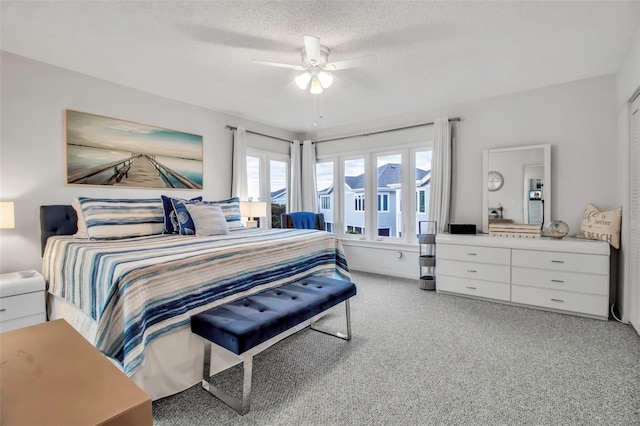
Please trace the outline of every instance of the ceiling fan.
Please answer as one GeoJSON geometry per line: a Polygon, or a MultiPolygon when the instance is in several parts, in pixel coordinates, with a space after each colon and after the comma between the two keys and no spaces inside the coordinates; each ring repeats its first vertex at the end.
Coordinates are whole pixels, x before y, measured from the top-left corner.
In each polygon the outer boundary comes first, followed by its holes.
{"type": "Polygon", "coordinates": [[[333,62],[328,62],[330,50],[327,46],[321,45],[319,37],[309,36],[304,36],[304,46],[301,50],[302,65],[297,65],[287,64],[253,59],[253,62],[263,65],[286,68],[304,72],[295,78],[295,82],[301,89],[305,90],[308,88],[311,94],[320,94],[333,83],[334,78],[330,72],[353,67],[359,65],[365,60],[376,55],[371,55],[333,62]]]}

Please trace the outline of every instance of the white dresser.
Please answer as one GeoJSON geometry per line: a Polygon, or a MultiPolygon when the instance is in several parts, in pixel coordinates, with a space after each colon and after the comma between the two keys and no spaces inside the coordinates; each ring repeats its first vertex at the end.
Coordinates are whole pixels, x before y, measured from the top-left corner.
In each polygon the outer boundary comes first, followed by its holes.
{"type": "Polygon", "coordinates": [[[34,270],[0,274],[0,332],[8,331],[27,326],[38,324],[46,321],[45,294],[45,281],[41,274],[34,270]]]}
{"type": "Polygon", "coordinates": [[[530,239],[492,237],[485,235],[461,235],[440,234],[436,237],[437,249],[436,292],[462,295],[601,319],[608,319],[609,314],[610,256],[610,245],[604,242],[571,238],[567,237],[561,240],[548,238],[530,239]]]}

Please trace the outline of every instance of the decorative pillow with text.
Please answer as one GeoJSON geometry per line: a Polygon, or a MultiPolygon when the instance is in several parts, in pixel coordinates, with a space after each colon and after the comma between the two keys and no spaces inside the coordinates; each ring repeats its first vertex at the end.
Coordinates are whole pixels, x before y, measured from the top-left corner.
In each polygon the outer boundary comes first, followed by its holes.
{"type": "Polygon", "coordinates": [[[622,210],[621,206],[611,210],[605,211],[590,203],[588,203],[585,208],[581,225],[580,230],[576,235],[577,238],[599,240],[607,242],[617,250],[620,246],[620,237],[622,210]]]}

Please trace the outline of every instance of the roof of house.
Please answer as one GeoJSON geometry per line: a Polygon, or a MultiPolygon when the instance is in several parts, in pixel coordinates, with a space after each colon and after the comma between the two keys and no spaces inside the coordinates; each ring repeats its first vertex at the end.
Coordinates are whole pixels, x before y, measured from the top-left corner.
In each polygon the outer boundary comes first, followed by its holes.
{"type": "MultiPolygon", "coordinates": [[[[378,168],[378,188],[386,188],[392,185],[401,183],[401,164],[395,163],[388,163],[379,167],[378,168]]],[[[345,176],[345,183],[352,189],[364,189],[364,173],[357,176],[345,176]]],[[[420,183],[419,187],[429,182],[430,178],[430,170],[425,170],[417,168],[416,171],[416,181],[420,183]]]]}
{"type": "Polygon", "coordinates": [[[285,196],[287,191],[286,187],[272,192],[270,194],[271,199],[276,199],[282,197],[284,194],[285,196]]]}

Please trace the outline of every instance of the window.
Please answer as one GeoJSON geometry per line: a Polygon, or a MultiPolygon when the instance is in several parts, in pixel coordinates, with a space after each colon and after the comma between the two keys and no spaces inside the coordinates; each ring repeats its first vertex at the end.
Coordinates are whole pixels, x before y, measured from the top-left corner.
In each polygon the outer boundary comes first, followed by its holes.
{"type": "Polygon", "coordinates": [[[392,240],[414,244],[419,221],[427,220],[431,178],[431,152],[428,142],[399,145],[389,142],[388,146],[394,146],[394,151],[369,149],[359,155],[351,153],[347,156],[320,156],[316,168],[318,195],[318,202],[321,212],[330,214],[330,220],[326,220],[327,228],[337,233],[343,238],[355,238],[372,241],[383,241],[392,240]],[[334,178],[342,184],[335,187],[340,189],[337,197],[334,191],[334,178]],[[409,196],[402,197],[403,189],[409,196]],[[338,227],[328,225],[339,223],[338,227]],[[366,231],[371,226],[371,232],[366,231]]]}
{"type": "Polygon", "coordinates": [[[418,222],[428,220],[430,187],[431,181],[431,163],[432,151],[418,150],[414,152],[416,199],[416,212],[415,223],[416,234],[417,236],[418,222]]]}
{"type": "Polygon", "coordinates": [[[424,189],[418,189],[416,192],[416,212],[419,213],[425,213],[426,211],[426,193],[424,189]]]}
{"type": "Polygon", "coordinates": [[[382,237],[393,237],[398,238],[401,234],[402,225],[401,204],[402,176],[402,153],[383,154],[376,156],[376,172],[377,206],[376,224],[378,231],[377,236],[382,237]],[[393,208],[388,207],[391,204],[393,208]]]}
{"type": "Polygon", "coordinates": [[[388,212],[389,195],[387,194],[378,194],[378,206],[377,208],[378,212],[388,212]]]}
{"type": "Polygon", "coordinates": [[[363,193],[365,189],[365,158],[345,159],[343,163],[344,171],[344,177],[343,194],[344,206],[343,210],[344,232],[347,234],[355,234],[362,235],[365,231],[365,194],[363,193]]]}
{"type": "Polygon", "coordinates": [[[331,208],[331,197],[328,195],[324,195],[320,196],[320,209],[323,210],[330,210],[331,208]]]}
{"type": "Polygon", "coordinates": [[[247,149],[247,158],[248,201],[267,201],[267,218],[261,218],[261,224],[264,220],[264,227],[280,227],[280,214],[286,211],[287,197],[287,184],[289,180],[289,157],[285,155],[257,150],[247,149]]]}
{"type": "Polygon", "coordinates": [[[248,201],[260,201],[261,197],[260,198],[261,190],[260,192],[261,184],[261,158],[252,156],[247,156],[248,197],[248,201]]]}
{"type": "Polygon", "coordinates": [[[270,190],[271,212],[271,227],[276,228],[281,228],[281,214],[286,212],[287,198],[287,189],[288,163],[284,161],[270,160],[270,190]]]}
{"type": "Polygon", "coordinates": [[[334,204],[333,200],[334,196],[334,163],[330,161],[328,162],[318,162],[316,165],[316,186],[320,202],[318,203],[320,212],[324,214],[325,230],[332,233],[334,229],[334,204]]]}

